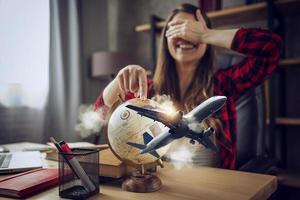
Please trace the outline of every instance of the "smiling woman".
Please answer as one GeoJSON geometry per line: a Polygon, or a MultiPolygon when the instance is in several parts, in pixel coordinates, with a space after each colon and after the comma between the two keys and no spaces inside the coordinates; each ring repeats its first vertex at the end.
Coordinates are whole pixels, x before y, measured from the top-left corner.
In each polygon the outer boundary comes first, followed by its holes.
{"type": "MultiPolygon", "coordinates": [[[[199,145],[194,145],[192,151],[195,155],[195,163],[226,168],[235,169],[236,167],[237,150],[236,146],[237,120],[236,101],[246,92],[260,85],[274,70],[278,63],[282,46],[282,42],[279,36],[269,31],[255,28],[247,29],[242,28],[225,30],[216,30],[211,28],[209,21],[205,14],[196,6],[189,4],[184,4],[172,11],[163,30],[161,38],[161,46],[153,81],[147,79],[145,70],[141,66],[133,65],[129,65],[120,70],[117,76],[104,90],[97,100],[95,106],[97,108],[109,107],[115,103],[118,99],[118,94],[124,95],[126,100],[136,97],[146,98],[151,97],[156,94],[165,94],[170,96],[178,109],[188,112],[207,99],[212,96],[227,96],[227,101],[224,107],[213,117],[208,118],[202,125],[202,129],[211,126],[216,132],[216,143],[221,148],[217,154],[213,154],[204,149],[199,145]],[[215,57],[213,46],[223,47],[245,55],[245,58],[240,62],[231,66],[226,66],[219,70],[215,69],[215,57]],[[207,158],[204,162],[200,161],[203,158],[207,158]]],[[[190,147],[192,145],[187,145],[188,141],[183,138],[182,145],[190,147]]],[[[173,144],[174,150],[179,149],[179,144],[173,144]]]]}

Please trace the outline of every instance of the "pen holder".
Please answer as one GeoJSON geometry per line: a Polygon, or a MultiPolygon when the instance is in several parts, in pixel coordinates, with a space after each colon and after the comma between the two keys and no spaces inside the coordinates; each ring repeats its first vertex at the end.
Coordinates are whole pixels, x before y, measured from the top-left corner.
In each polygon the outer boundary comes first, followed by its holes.
{"type": "Polygon", "coordinates": [[[59,193],[60,197],[64,198],[75,199],[85,199],[95,194],[99,193],[99,151],[92,149],[73,149],[71,153],[59,152],[59,193]]]}

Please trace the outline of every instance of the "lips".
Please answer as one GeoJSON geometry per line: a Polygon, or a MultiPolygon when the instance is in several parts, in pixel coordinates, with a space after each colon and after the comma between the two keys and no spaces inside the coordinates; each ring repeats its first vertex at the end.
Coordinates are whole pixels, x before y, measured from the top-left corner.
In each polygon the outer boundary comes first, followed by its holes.
{"type": "Polygon", "coordinates": [[[198,44],[194,44],[188,41],[182,39],[178,39],[174,41],[173,40],[173,44],[176,50],[192,50],[197,48],[198,46],[198,44]]]}

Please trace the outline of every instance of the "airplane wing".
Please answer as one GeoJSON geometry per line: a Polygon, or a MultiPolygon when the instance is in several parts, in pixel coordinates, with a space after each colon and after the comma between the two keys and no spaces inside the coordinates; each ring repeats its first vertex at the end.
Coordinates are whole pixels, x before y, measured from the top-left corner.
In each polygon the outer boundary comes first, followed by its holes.
{"type": "Polygon", "coordinates": [[[219,151],[218,147],[214,144],[210,138],[210,136],[213,132],[214,130],[212,128],[208,128],[202,133],[191,132],[184,137],[191,138],[189,139],[195,140],[203,145],[207,148],[213,150],[211,151],[217,152],[219,151]]]}
{"type": "Polygon", "coordinates": [[[135,111],[142,116],[144,116],[159,122],[163,123],[163,124],[171,129],[171,128],[175,128],[175,126],[172,122],[172,117],[171,117],[164,113],[147,109],[131,105],[127,105],[126,107],[135,111]]]}

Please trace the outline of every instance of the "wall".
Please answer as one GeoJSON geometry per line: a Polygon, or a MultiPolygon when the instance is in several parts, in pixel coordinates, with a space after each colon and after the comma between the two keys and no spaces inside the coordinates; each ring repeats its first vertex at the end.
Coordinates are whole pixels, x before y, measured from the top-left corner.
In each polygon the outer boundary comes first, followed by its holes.
{"type": "Polygon", "coordinates": [[[150,15],[154,14],[165,19],[172,9],[185,2],[195,4],[195,0],[184,1],[180,0],[166,0],[162,2],[158,0],[146,1],[148,0],[131,0],[129,5],[129,1],[113,0],[108,1],[108,13],[109,25],[108,29],[109,50],[112,51],[125,51],[131,53],[137,57],[136,62],[132,64],[138,64],[144,66],[145,68],[149,68],[150,60],[150,35],[147,33],[139,33],[135,32],[135,26],[141,24],[149,22],[150,15]]]}
{"type": "Polygon", "coordinates": [[[109,43],[108,42],[108,0],[80,0],[79,3],[80,23],[81,27],[81,41],[82,63],[82,86],[83,90],[82,92],[83,96],[82,103],[86,104],[90,104],[94,102],[97,96],[107,83],[107,80],[103,79],[92,79],[90,75],[90,59],[93,52],[100,51],[107,51],[109,43]]]}

